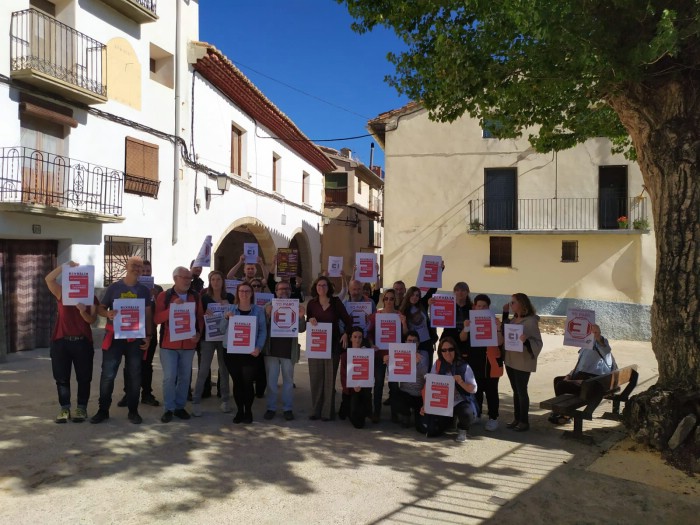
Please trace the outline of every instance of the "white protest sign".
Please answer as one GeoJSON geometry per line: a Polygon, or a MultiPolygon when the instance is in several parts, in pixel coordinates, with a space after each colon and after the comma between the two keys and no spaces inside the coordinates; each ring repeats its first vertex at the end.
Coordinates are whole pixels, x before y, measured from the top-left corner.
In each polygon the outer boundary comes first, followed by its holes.
{"type": "Polygon", "coordinates": [[[497,326],[495,316],[490,310],[472,310],[469,312],[470,322],[470,340],[471,346],[475,347],[498,346],[498,341],[497,326]]]}
{"type": "Polygon", "coordinates": [[[145,299],[114,299],[112,308],[117,312],[113,321],[114,335],[115,339],[145,338],[146,334],[145,319],[145,299]]]}
{"type": "Polygon", "coordinates": [[[211,258],[212,236],[208,234],[205,238],[196,258],[192,266],[195,267],[211,267],[211,258]]]}
{"type": "Polygon", "coordinates": [[[346,383],[348,388],[361,387],[374,387],[374,350],[363,348],[349,348],[347,351],[347,368],[346,383]]]}
{"type": "Polygon", "coordinates": [[[143,275],[138,277],[138,282],[143,285],[146,286],[149,290],[153,289],[155,284],[154,280],[154,276],[143,276],[143,275]]]}
{"type": "Polygon", "coordinates": [[[399,314],[393,313],[377,313],[375,317],[375,343],[378,348],[384,350],[388,349],[391,343],[400,343],[401,341],[402,329],[399,314]]]}
{"type": "Polygon", "coordinates": [[[389,346],[388,381],[393,382],[416,382],[416,343],[391,343],[389,346]]]}
{"type": "Polygon", "coordinates": [[[229,318],[227,338],[227,353],[240,354],[251,354],[255,349],[255,342],[257,330],[257,318],[251,315],[249,316],[235,315],[229,318]]]}
{"type": "Polygon", "coordinates": [[[256,264],[258,257],[258,243],[244,243],[244,255],[245,259],[244,260],[245,264],[256,264]]]}
{"type": "Polygon", "coordinates": [[[234,279],[226,279],[225,282],[226,292],[231,294],[236,295],[237,288],[238,286],[242,281],[234,279]]]}
{"type": "Polygon", "coordinates": [[[89,306],[94,303],[94,266],[90,265],[72,267],[64,265],[62,271],[62,293],[61,300],[64,306],[75,305],[81,303],[89,306]]]}
{"type": "Polygon", "coordinates": [[[449,376],[434,374],[426,374],[424,412],[427,414],[452,417],[453,412],[455,384],[453,376],[449,376]]]}
{"type": "Polygon", "coordinates": [[[454,328],[456,323],[456,305],[454,293],[440,293],[438,294],[434,294],[431,299],[430,312],[431,327],[454,328]]]}
{"type": "Polygon", "coordinates": [[[595,312],[592,310],[567,308],[567,314],[563,344],[567,346],[573,346],[588,349],[592,349],[595,341],[591,325],[595,324],[595,312]]]}
{"type": "Polygon", "coordinates": [[[204,315],[206,341],[224,341],[225,337],[225,332],[221,328],[221,321],[223,318],[223,314],[227,307],[223,305],[215,303],[211,303],[207,306],[207,310],[211,312],[211,315],[204,315]]]}
{"type": "Polygon", "coordinates": [[[197,304],[188,302],[180,304],[171,303],[169,307],[169,337],[170,341],[179,341],[189,339],[195,335],[196,331],[195,310],[197,304]]]}
{"type": "Polygon", "coordinates": [[[341,273],[343,269],[343,256],[329,256],[328,261],[328,277],[342,277],[341,273]]]}
{"type": "Polygon", "coordinates": [[[504,326],[504,346],[505,350],[515,352],[523,352],[523,343],[520,339],[520,336],[523,335],[523,325],[511,323],[502,325],[504,326]]]}
{"type": "Polygon", "coordinates": [[[440,256],[423,255],[420,268],[416,286],[420,288],[438,288],[442,287],[442,257],[440,256]]]}
{"type": "Polygon", "coordinates": [[[255,292],[255,304],[261,307],[264,307],[270,302],[274,299],[274,294],[267,292],[255,292]]]}
{"type": "Polygon", "coordinates": [[[358,326],[364,329],[367,327],[367,319],[372,313],[372,309],[373,303],[370,301],[364,301],[360,302],[349,302],[345,303],[347,312],[353,319],[353,326],[358,326]]]}
{"type": "Polygon", "coordinates": [[[331,359],[332,339],[332,323],[317,323],[316,327],[307,324],[306,353],[307,358],[322,359],[331,359]]]}
{"type": "Polygon", "coordinates": [[[356,253],[356,265],[357,269],[355,275],[355,279],[360,282],[373,283],[377,281],[377,268],[376,270],[377,259],[375,253],[356,253]]]}
{"type": "Polygon", "coordinates": [[[299,305],[299,299],[272,299],[272,305],[270,323],[270,337],[298,337],[299,305]]]}

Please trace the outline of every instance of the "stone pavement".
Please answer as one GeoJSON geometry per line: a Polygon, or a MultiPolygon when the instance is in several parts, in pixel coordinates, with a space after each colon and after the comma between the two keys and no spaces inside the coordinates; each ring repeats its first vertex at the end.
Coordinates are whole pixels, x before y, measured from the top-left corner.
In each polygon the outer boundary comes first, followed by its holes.
{"type": "MultiPolygon", "coordinates": [[[[468,443],[459,445],[449,437],[428,440],[411,429],[403,429],[387,421],[387,407],[382,422],[357,431],[347,421],[309,422],[308,374],[305,359],[296,368],[295,421],[285,422],[280,415],[271,421],[263,421],[264,400],[255,400],[253,425],[232,425],[232,414],[221,414],[217,398],[203,401],[204,417],[165,424],[159,422],[162,409],[141,405],[142,426],[129,424],[124,408],[111,407],[111,419],[102,424],[54,424],[57,407],[48,349],[12,354],[0,370],[0,523],[250,523],[395,523],[412,524],[435,523],[695,523],[700,507],[698,483],[675,471],[668,471],[654,453],[618,451],[612,446],[624,436],[620,424],[600,419],[584,423],[584,430],[595,438],[592,447],[560,438],[561,432],[548,423],[538,401],[552,397],[551,379],[573,368],[577,350],[561,346],[562,336],[545,335],[545,348],[530,383],[531,431],[517,434],[503,427],[512,415],[511,393],[507,378],[501,379],[501,429],[486,433],[481,425],[473,428],[468,443]],[[630,465],[644,465],[636,475],[630,465]]],[[[613,341],[612,346],[619,365],[639,364],[640,391],[655,382],[657,364],[648,343],[613,341]]],[[[101,357],[97,350],[89,414],[96,410],[101,357]]],[[[156,355],[154,384],[156,396],[162,400],[160,365],[156,355]]],[[[121,379],[117,380],[115,399],[121,395],[121,379]]],[[[596,414],[611,407],[606,401],[596,414]]]]}

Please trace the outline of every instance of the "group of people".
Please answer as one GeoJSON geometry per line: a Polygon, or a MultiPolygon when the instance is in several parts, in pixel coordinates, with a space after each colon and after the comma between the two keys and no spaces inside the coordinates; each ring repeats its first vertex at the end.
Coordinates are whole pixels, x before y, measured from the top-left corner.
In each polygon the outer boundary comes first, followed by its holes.
{"type": "MultiPolygon", "coordinates": [[[[108,287],[101,301],[94,297],[93,304],[63,305],[60,286],[61,265],[46,276],[47,286],[58,302],[58,316],[51,347],[52,367],[60,405],[57,423],[86,421],[94,354],[91,326],[99,315],[106,318],[98,409],[89,422],[97,424],[109,419],[116,374],[123,357],[125,395],[118,404],[127,407],[129,422],[140,424],[139,403],[159,406],[152,390],[153,360],[157,344],[157,328],[160,324],[160,360],[163,372],[164,422],[203,416],[202,400],[211,384],[211,363],[216,352],[219,371],[217,384],[223,413],[232,412],[231,389],[236,410],[233,423],[252,423],[252,407],[256,396],[266,398],[265,420],[273,419],[278,412],[279,379],[282,375],[281,406],[284,420],[293,420],[294,364],[299,361],[300,349],[297,337],[269,337],[272,306],[257,306],[254,296],[268,285],[277,299],[302,298],[299,281],[276,278],[259,259],[258,264],[245,264],[243,257],[227,274],[211,270],[205,287],[200,267],[177,267],[173,272],[173,286],[166,291],[155,285],[152,290],[139,282],[140,275],[151,275],[151,264],[134,256],[127,261],[125,276],[108,287]],[[219,328],[225,334],[230,316],[255,316],[254,350],[249,354],[227,353],[226,341],[207,341],[204,319],[223,310],[219,328]],[[146,333],[144,339],[120,339],[114,338],[115,298],[143,299],[146,305],[146,333]],[[169,329],[171,304],[194,303],[196,332],[190,339],[172,340],[169,329]],[[71,413],[70,376],[74,367],[78,385],[77,408],[71,413]],[[242,267],[244,274],[233,295],[226,291],[225,278],[234,278],[242,267]],[[198,354],[198,374],[192,390],[191,384],[194,355],[198,354]],[[192,403],[190,412],[185,408],[190,394],[192,403]],[[262,279],[257,275],[258,265],[262,270],[262,279]]],[[[353,278],[341,277],[341,292],[336,294],[334,281],[324,273],[313,282],[309,302],[298,306],[299,334],[321,322],[332,324],[331,359],[308,359],[311,400],[310,420],[348,419],[357,429],[380,421],[382,406],[389,406],[392,421],[430,436],[440,435],[456,422],[458,441],[465,441],[471,425],[480,422],[485,397],[488,413],[485,429],[492,432],[499,428],[499,379],[506,373],[513,392],[513,419],[506,427],[520,433],[530,429],[528,383],[542,348],[539,319],[527,294],[515,293],[502,310],[502,321],[498,321],[498,346],[476,347],[470,344],[469,310],[489,310],[492,300],[482,293],[472,299],[466,282],[455,283],[456,326],[443,329],[441,338],[431,326],[429,311],[435,289],[423,293],[420,288],[397,281],[381,295],[353,278]],[[416,381],[388,383],[389,398],[383,399],[389,354],[375,345],[377,313],[399,315],[402,342],[416,344],[416,381]],[[425,376],[429,373],[454,377],[453,417],[435,416],[424,411],[425,376]],[[347,348],[374,348],[374,387],[348,387],[346,374],[347,348]],[[503,344],[503,324],[514,323],[522,326],[523,352],[506,351],[503,344]],[[365,302],[370,314],[359,322],[350,315],[353,304],[365,302]],[[336,383],[339,367],[343,398],[337,410],[336,383]]],[[[616,368],[607,342],[595,325],[595,355],[583,349],[572,373],[555,379],[555,393],[574,392],[582,380],[616,368]]],[[[553,413],[550,422],[565,425],[567,418],[553,413]]]]}

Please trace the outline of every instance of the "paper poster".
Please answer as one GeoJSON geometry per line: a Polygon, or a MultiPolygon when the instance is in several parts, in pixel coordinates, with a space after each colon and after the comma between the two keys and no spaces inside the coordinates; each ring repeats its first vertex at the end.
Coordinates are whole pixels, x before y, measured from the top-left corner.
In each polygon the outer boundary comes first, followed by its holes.
{"type": "Polygon", "coordinates": [[[442,288],[442,257],[440,256],[423,255],[416,286],[420,288],[442,288]]]}
{"type": "Polygon", "coordinates": [[[257,264],[258,256],[258,243],[244,243],[244,253],[245,261],[244,259],[245,264],[257,264]]]}
{"type": "Polygon", "coordinates": [[[591,310],[567,308],[567,316],[565,326],[564,340],[563,344],[567,346],[573,346],[588,349],[592,349],[594,344],[595,338],[592,332],[592,324],[595,324],[595,312],[591,310]]]}
{"type": "Polygon", "coordinates": [[[93,304],[94,300],[94,273],[95,269],[93,265],[77,266],[73,267],[64,264],[62,271],[62,296],[61,300],[64,305],[75,305],[81,303],[89,306],[93,304]]]}
{"type": "Polygon", "coordinates": [[[299,299],[272,299],[272,304],[270,324],[270,337],[297,337],[299,332],[298,322],[299,322],[299,299]]]}
{"type": "Polygon", "coordinates": [[[274,299],[274,294],[267,292],[255,292],[255,304],[262,307],[266,306],[270,302],[274,299]]]}
{"type": "Polygon", "coordinates": [[[170,341],[179,341],[189,339],[195,335],[196,331],[195,310],[197,304],[188,302],[180,304],[171,303],[169,309],[169,335],[170,341]]]}
{"type": "Polygon", "coordinates": [[[197,256],[192,266],[193,267],[211,267],[211,258],[212,236],[208,234],[205,238],[197,256]]]}
{"type": "Polygon", "coordinates": [[[377,259],[375,253],[356,253],[356,268],[355,279],[360,282],[375,283],[377,280],[377,268],[376,270],[377,259]]]}
{"type": "Polygon", "coordinates": [[[349,348],[347,351],[347,369],[346,384],[348,388],[361,387],[367,387],[372,388],[374,385],[374,350],[365,348],[349,348]]]}
{"type": "Polygon", "coordinates": [[[143,275],[138,277],[138,282],[146,287],[151,291],[154,287],[155,283],[154,282],[154,276],[143,276],[143,275]]]}
{"type": "Polygon", "coordinates": [[[523,352],[523,343],[520,339],[520,337],[523,333],[523,325],[511,323],[502,325],[504,326],[504,346],[505,350],[515,352],[523,352]]]}
{"type": "Polygon", "coordinates": [[[255,349],[255,344],[257,325],[257,318],[252,315],[235,315],[229,318],[227,338],[227,353],[240,354],[251,354],[255,349]]]}
{"type": "Polygon", "coordinates": [[[454,328],[456,324],[456,305],[454,293],[444,292],[432,296],[432,303],[430,306],[430,313],[431,327],[454,328]]]}
{"type": "Polygon", "coordinates": [[[145,299],[114,299],[112,307],[117,313],[113,321],[114,335],[115,339],[145,338],[146,334],[145,317],[145,299]]]}
{"type": "Polygon", "coordinates": [[[289,248],[280,248],[277,252],[277,277],[296,277],[298,273],[298,250],[289,248]]]}
{"type": "Polygon", "coordinates": [[[416,373],[417,369],[416,360],[416,343],[391,343],[389,346],[388,381],[393,382],[416,382],[416,373]]]}
{"type": "Polygon", "coordinates": [[[315,327],[307,324],[306,355],[307,358],[323,359],[331,359],[332,337],[332,323],[319,323],[315,327]]]}
{"type": "Polygon", "coordinates": [[[226,292],[231,294],[236,295],[237,288],[238,286],[242,281],[234,279],[226,279],[225,282],[226,292]]]}
{"type": "Polygon", "coordinates": [[[220,327],[224,312],[227,308],[226,306],[214,303],[210,303],[206,308],[211,311],[211,315],[204,315],[206,341],[224,341],[225,337],[225,333],[220,327]]]}
{"type": "Polygon", "coordinates": [[[434,374],[426,374],[424,409],[425,413],[435,415],[453,417],[453,410],[455,384],[453,376],[449,376],[434,374]]]}
{"type": "Polygon", "coordinates": [[[353,319],[353,326],[358,326],[364,329],[367,327],[367,320],[372,313],[372,309],[373,303],[370,301],[364,301],[360,302],[347,302],[345,305],[347,312],[353,319]]]}
{"type": "Polygon", "coordinates": [[[469,312],[470,322],[470,342],[471,346],[475,347],[498,346],[498,337],[497,326],[495,316],[490,310],[472,310],[469,312]]]}
{"type": "Polygon", "coordinates": [[[328,261],[328,277],[342,277],[341,273],[343,269],[343,256],[329,256],[328,261]]]}
{"type": "Polygon", "coordinates": [[[377,313],[375,317],[375,345],[380,349],[384,350],[388,349],[391,343],[401,343],[402,329],[399,314],[393,313],[389,314],[377,313]]]}

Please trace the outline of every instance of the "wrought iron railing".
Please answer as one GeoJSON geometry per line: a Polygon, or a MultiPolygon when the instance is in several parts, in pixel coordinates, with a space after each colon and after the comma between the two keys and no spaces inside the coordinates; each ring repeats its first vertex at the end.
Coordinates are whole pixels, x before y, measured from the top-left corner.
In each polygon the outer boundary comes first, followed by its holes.
{"type": "Polygon", "coordinates": [[[120,216],[122,212],[122,200],[124,184],[124,172],[45,152],[23,147],[0,148],[0,203],[11,203],[39,204],[66,210],[115,216],[120,216]]]}
{"type": "Polygon", "coordinates": [[[146,9],[147,9],[155,14],[156,14],[157,2],[157,0],[131,0],[134,2],[140,5],[146,9]]]}
{"type": "Polygon", "coordinates": [[[574,230],[586,231],[591,230],[626,229],[648,230],[647,198],[633,197],[631,198],[560,198],[538,199],[475,199],[468,201],[467,212],[467,223],[470,230],[533,231],[574,230]]]}
{"type": "Polygon", "coordinates": [[[125,173],[125,184],[124,188],[125,192],[150,197],[157,198],[159,189],[160,181],[136,176],[125,173]]]}
{"type": "Polygon", "coordinates": [[[375,232],[370,234],[369,243],[371,248],[372,247],[377,248],[381,248],[382,244],[381,243],[381,233],[379,232],[375,232]]]}
{"type": "Polygon", "coordinates": [[[106,81],[106,46],[98,41],[58,21],[52,17],[34,9],[28,9],[12,13],[11,34],[11,71],[35,70],[65,82],[105,97],[107,92],[106,81]]]}
{"type": "Polygon", "coordinates": [[[347,188],[325,188],[325,202],[329,204],[348,204],[348,193],[347,188]]]}
{"type": "Polygon", "coordinates": [[[381,214],[381,207],[380,198],[378,197],[370,197],[369,200],[369,211],[376,214],[381,214]]]}

